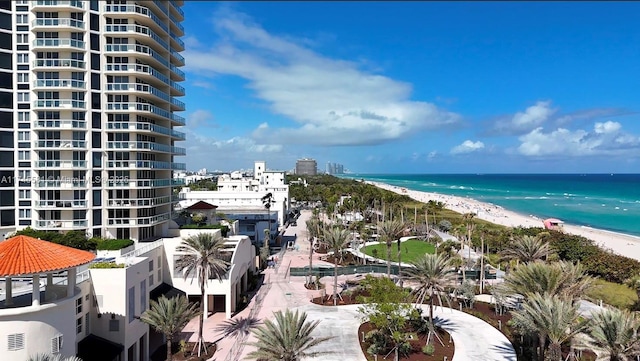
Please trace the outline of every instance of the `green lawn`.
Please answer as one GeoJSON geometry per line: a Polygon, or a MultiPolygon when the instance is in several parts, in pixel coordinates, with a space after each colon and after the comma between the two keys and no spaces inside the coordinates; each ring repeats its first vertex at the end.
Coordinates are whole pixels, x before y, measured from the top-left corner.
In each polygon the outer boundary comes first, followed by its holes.
{"type": "Polygon", "coordinates": [[[593,287],[586,292],[586,295],[596,302],[602,299],[604,303],[620,308],[628,308],[635,304],[638,299],[636,292],[627,286],[598,279],[595,282],[593,287]]]}
{"type": "MultiPolygon", "coordinates": [[[[435,247],[433,244],[418,240],[412,239],[401,243],[402,261],[404,263],[409,263],[427,253],[431,254],[435,253],[435,247]]],[[[387,250],[385,242],[375,245],[370,245],[362,248],[361,251],[368,255],[385,260],[387,259],[387,250]]],[[[397,262],[397,242],[393,242],[392,249],[391,261],[397,262]]]]}

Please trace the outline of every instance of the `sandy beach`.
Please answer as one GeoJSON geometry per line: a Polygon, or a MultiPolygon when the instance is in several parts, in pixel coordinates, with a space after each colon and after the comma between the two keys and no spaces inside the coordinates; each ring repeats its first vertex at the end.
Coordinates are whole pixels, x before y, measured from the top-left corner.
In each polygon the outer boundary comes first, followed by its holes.
{"type": "MultiPolygon", "coordinates": [[[[444,203],[446,208],[459,213],[476,213],[476,217],[493,223],[510,227],[543,227],[542,220],[532,215],[525,215],[510,211],[494,204],[482,202],[472,199],[441,194],[417,191],[377,182],[367,182],[367,183],[402,195],[406,195],[418,201],[426,203],[431,200],[444,203]]],[[[564,232],[582,236],[592,240],[598,245],[603,248],[640,261],[640,237],[602,230],[589,227],[568,224],[564,224],[564,232]]]]}

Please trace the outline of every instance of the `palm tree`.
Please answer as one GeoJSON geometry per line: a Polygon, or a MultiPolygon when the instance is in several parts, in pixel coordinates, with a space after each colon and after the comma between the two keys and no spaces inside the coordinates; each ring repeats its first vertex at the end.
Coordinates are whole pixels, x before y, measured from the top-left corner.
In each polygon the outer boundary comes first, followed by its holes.
{"type": "Polygon", "coordinates": [[[309,286],[312,282],[313,253],[314,242],[320,235],[320,220],[315,211],[311,218],[306,221],[306,227],[308,235],[309,241],[309,248],[310,246],[309,255],[309,262],[308,279],[307,283],[309,286]]]}
{"type": "Polygon", "coordinates": [[[519,238],[517,238],[502,251],[500,253],[502,260],[508,261],[515,260],[524,263],[528,263],[547,258],[552,251],[548,242],[544,242],[541,238],[526,235],[519,238]]]}
{"type": "Polygon", "coordinates": [[[387,276],[391,278],[391,250],[393,241],[399,238],[403,234],[405,227],[400,221],[387,220],[382,222],[380,226],[378,231],[382,240],[386,242],[387,252],[387,276]]]}
{"type": "Polygon", "coordinates": [[[558,361],[562,361],[561,345],[566,342],[570,341],[573,337],[586,329],[588,321],[583,319],[578,311],[579,305],[556,295],[540,294],[531,294],[522,309],[517,311],[512,311],[513,318],[512,319],[516,327],[538,335],[540,348],[540,360],[558,361]],[[546,359],[544,356],[545,352],[544,350],[547,340],[549,340],[548,353],[546,359]]]}
{"type": "Polygon", "coordinates": [[[310,351],[310,349],[326,341],[331,339],[331,337],[314,337],[310,335],[318,325],[320,321],[307,322],[307,314],[286,310],[285,312],[279,311],[274,313],[275,321],[266,320],[264,324],[252,332],[258,341],[247,344],[258,349],[247,354],[249,359],[271,361],[298,361],[303,358],[321,356],[328,352],[310,351]]]}
{"type": "Polygon", "coordinates": [[[450,262],[450,259],[441,255],[429,254],[428,253],[411,263],[414,267],[405,269],[403,272],[407,280],[415,282],[418,284],[414,291],[417,303],[421,305],[428,294],[430,298],[429,309],[429,321],[433,327],[433,311],[434,299],[437,293],[445,295],[445,299],[450,303],[449,299],[444,289],[453,283],[457,280],[457,276],[450,262]]]}
{"type": "Polygon", "coordinates": [[[337,294],[338,278],[338,253],[342,252],[342,249],[348,245],[349,234],[348,230],[337,227],[331,227],[323,231],[324,236],[322,241],[328,249],[333,251],[334,263],[334,289],[333,294],[334,306],[338,305],[337,304],[338,292],[337,294]]]}
{"type": "MultiPolygon", "coordinates": [[[[268,193],[264,195],[261,199],[262,202],[264,207],[267,211],[267,217],[268,215],[267,222],[268,228],[267,228],[271,233],[271,228],[270,209],[272,204],[275,203],[274,197],[272,193],[268,191],[268,193]]],[[[270,242],[270,237],[268,241],[265,237],[265,242],[270,242]]]]}
{"type": "Polygon", "coordinates": [[[175,335],[183,329],[192,318],[199,314],[197,306],[190,304],[185,296],[180,296],[169,298],[162,296],[157,301],[151,300],[150,304],[150,308],[141,315],[140,320],[147,324],[160,333],[165,334],[167,345],[167,354],[166,361],[172,361],[172,345],[175,335]]]}
{"type": "Polygon", "coordinates": [[[75,356],[64,357],[60,354],[40,353],[29,357],[28,361],[81,361],[83,360],[75,356]]]}
{"type": "Polygon", "coordinates": [[[592,285],[593,279],[591,276],[587,275],[583,267],[580,263],[575,264],[565,261],[561,261],[550,264],[539,262],[535,262],[523,265],[506,275],[502,284],[497,286],[504,294],[518,294],[526,296],[532,294],[541,294],[556,295],[566,299],[573,300],[581,296],[592,285]]]}
{"type": "Polygon", "coordinates": [[[625,284],[636,292],[638,296],[639,301],[640,299],[640,275],[636,275],[632,277],[625,281],[625,284]]]}
{"type": "Polygon", "coordinates": [[[221,282],[228,269],[229,263],[223,253],[224,245],[224,239],[217,233],[201,233],[184,239],[176,249],[177,254],[181,254],[176,261],[176,268],[179,272],[183,272],[183,278],[191,277],[192,282],[196,277],[199,283],[201,292],[200,313],[197,348],[198,348],[198,357],[200,357],[202,349],[207,353],[203,338],[204,308],[204,303],[206,295],[205,290],[206,283],[211,279],[217,279],[221,282]]]}
{"type": "Polygon", "coordinates": [[[590,326],[586,331],[587,340],[584,341],[584,347],[605,354],[609,354],[609,361],[625,361],[630,360],[635,356],[640,355],[640,339],[637,334],[640,327],[640,320],[636,314],[625,310],[613,309],[605,309],[592,315],[592,321],[590,326]]]}

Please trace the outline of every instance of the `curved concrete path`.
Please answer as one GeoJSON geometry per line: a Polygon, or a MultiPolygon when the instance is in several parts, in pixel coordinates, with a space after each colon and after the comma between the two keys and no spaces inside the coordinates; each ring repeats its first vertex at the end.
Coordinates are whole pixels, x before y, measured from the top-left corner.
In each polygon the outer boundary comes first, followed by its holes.
{"type": "MultiPolygon", "coordinates": [[[[452,361],[516,361],[516,354],[511,343],[500,331],[482,320],[466,313],[448,308],[434,307],[434,315],[438,320],[440,326],[449,332],[455,344],[455,352],[452,361]]],[[[308,304],[294,309],[306,312],[309,320],[317,320],[321,321],[315,332],[316,336],[331,336],[335,339],[317,346],[317,351],[332,351],[329,355],[322,356],[322,360],[333,361],[366,361],[359,345],[357,332],[361,322],[358,310],[359,305],[352,305],[331,307],[308,304]]],[[[428,306],[422,305],[424,315],[428,315],[428,306]]]]}

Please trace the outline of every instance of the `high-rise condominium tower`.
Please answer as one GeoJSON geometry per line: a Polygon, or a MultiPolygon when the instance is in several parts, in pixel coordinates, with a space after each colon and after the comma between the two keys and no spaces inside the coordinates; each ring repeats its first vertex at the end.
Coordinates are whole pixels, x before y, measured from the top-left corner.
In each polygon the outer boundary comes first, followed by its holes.
{"type": "Polygon", "coordinates": [[[177,98],[184,95],[184,88],[178,84],[184,80],[184,59],[179,53],[184,50],[182,1],[140,1],[18,0],[0,2],[0,235],[30,226],[35,229],[64,231],[81,230],[95,236],[110,238],[129,238],[140,241],[149,240],[162,235],[168,226],[172,205],[173,171],[186,169],[184,164],[175,162],[174,157],[185,155],[185,149],[174,146],[176,141],[185,140],[185,135],[173,128],[184,125],[185,119],[175,113],[185,110],[184,103],[177,98]]]}

